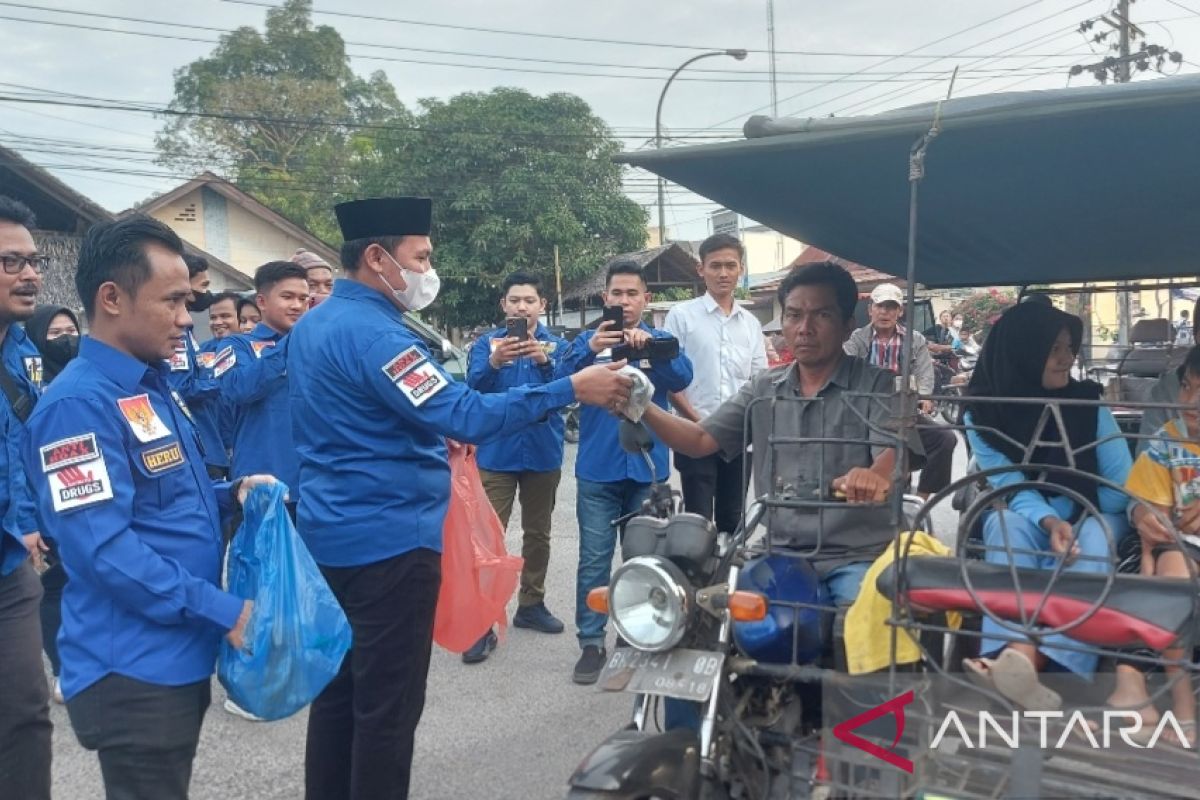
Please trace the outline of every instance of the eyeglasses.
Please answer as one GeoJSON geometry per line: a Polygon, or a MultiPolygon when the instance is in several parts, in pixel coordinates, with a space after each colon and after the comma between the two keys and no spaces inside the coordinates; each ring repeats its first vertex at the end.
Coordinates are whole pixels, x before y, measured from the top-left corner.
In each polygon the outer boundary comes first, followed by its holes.
{"type": "Polygon", "coordinates": [[[10,254],[0,255],[0,262],[3,266],[4,272],[8,274],[19,274],[27,264],[32,267],[36,272],[41,273],[49,266],[51,260],[49,256],[43,255],[26,256],[10,254]]]}

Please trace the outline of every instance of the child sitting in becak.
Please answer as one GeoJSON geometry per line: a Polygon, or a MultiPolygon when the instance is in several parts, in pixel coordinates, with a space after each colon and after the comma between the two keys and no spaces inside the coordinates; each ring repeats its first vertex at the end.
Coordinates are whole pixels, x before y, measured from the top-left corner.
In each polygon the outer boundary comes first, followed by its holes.
{"type": "MultiPolygon", "coordinates": [[[[1189,408],[1168,414],[1168,421],[1155,435],[1130,471],[1125,487],[1135,502],[1131,516],[1142,542],[1142,574],[1187,580],[1192,574],[1194,553],[1186,543],[1181,551],[1170,526],[1185,536],[1200,534],[1200,347],[1192,347],[1179,371],[1180,383],[1179,404],[1189,408]]],[[[1108,702],[1115,707],[1135,709],[1152,729],[1159,716],[1147,693],[1145,678],[1140,668],[1122,663],[1118,666],[1116,687],[1108,702]]],[[[1185,734],[1194,740],[1195,704],[1189,675],[1177,666],[1166,666],[1166,673],[1172,681],[1173,711],[1185,734]]],[[[1163,651],[1166,660],[1180,659],[1184,652],[1179,647],[1163,651]]],[[[1178,743],[1189,748],[1187,741],[1178,743]]]]}

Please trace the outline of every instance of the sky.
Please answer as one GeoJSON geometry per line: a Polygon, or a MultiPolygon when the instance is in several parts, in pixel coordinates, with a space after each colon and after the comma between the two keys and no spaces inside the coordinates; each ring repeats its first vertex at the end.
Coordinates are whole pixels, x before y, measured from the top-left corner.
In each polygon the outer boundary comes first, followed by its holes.
{"type": "MultiPolygon", "coordinates": [[[[510,85],[538,94],[566,91],[582,96],[632,151],[653,146],[656,103],[672,69],[704,51],[742,48],[751,52],[743,62],[721,54],[687,68],[669,88],[663,107],[665,146],[693,145],[740,137],[741,124],[752,114],[771,114],[767,0],[610,0],[600,3],[577,0],[442,0],[436,1],[314,0],[314,22],[334,26],[347,42],[353,70],[364,76],[379,69],[387,74],[403,103],[510,85]]],[[[14,101],[20,96],[79,102],[66,94],[163,106],[172,99],[173,71],[210,52],[221,32],[246,25],[262,29],[268,0],[200,0],[170,4],[137,0],[30,0],[20,3],[0,2],[0,26],[8,54],[0,63],[0,141],[112,211],[122,210],[187,179],[153,162],[154,134],[161,124],[152,114],[14,101]]],[[[950,70],[959,67],[954,96],[1093,84],[1091,75],[1068,76],[1069,66],[1098,62],[1108,45],[1087,38],[1110,28],[1101,18],[1117,6],[1116,0],[776,0],[774,11],[778,116],[866,115],[940,98],[948,91],[950,70]],[[1087,36],[1077,29],[1084,20],[1097,20],[1087,36]]],[[[1183,52],[1184,63],[1167,65],[1166,73],[1200,71],[1200,0],[1135,0],[1130,17],[1143,29],[1145,41],[1183,52]]],[[[673,238],[694,239],[707,235],[713,204],[676,186],[667,191],[666,221],[673,238]]],[[[626,190],[657,219],[653,176],[630,169],[626,190]]],[[[1134,76],[1139,81],[1162,77],[1151,71],[1134,76]]]]}

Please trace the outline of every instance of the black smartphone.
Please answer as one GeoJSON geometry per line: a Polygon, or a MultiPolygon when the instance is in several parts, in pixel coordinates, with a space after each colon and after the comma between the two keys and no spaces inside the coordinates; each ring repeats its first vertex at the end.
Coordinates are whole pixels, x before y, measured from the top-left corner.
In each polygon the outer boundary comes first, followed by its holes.
{"type": "Polygon", "coordinates": [[[529,318],[507,318],[506,323],[506,336],[510,338],[516,338],[524,340],[529,338],[529,318]]]}
{"type": "Polygon", "coordinates": [[[604,309],[601,324],[605,322],[613,322],[609,329],[611,331],[621,331],[624,327],[624,309],[620,306],[605,306],[604,309]]]}

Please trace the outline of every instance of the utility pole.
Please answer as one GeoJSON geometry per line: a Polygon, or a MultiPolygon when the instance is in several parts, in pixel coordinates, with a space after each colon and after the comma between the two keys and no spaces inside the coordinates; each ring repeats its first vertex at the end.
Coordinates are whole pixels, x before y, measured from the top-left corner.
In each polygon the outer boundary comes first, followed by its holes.
{"type": "Polygon", "coordinates": [[[564,312],[562,296],[562,282],[559,251],[558,245],[554,245],[553,250],[556,290],[557,319],[555,324],[562,325],[563,321],[564,312]]]}
{"type": "MultiPolygon", "coordinates": [[[[1182,54],[1159,45],[1146,43],[1146,32],[1131,21],[1131,7],[1136,0],[1118,0],[1115,10],[1084,21],[1079,27],[1079,32],[1087,36],[1099,23],[1110,28],[1090,35],[1093,44],[1106,44],[1113,54],[1093,64],[1071,66],[1069,73],[1072,77],[1089,71],[1100,84],[1108,83],[1110,79],[1115,83],[1131,83],[1134,66],[1141,73],[1153,68],[1161,73],[1168,62],[1178,65],[1184,60],[1182,54]],[[1142,40],[1136,51],[1132,45],[1137,38],[1142,40]],[[1111,41],[1115,33],[1116,43],[1111,41]]],[[[1118,345],[1128,345],[1132,318],[1131,299],[1129,291],[1120,291],[1118,295],[1118,345]]],[[[1123,288],[1128,282],[1120,282],[1123,288]]]]}
{"type": "Polygon", "coordinates": [[[770,93],[772,116],[778,117],[777,79],[776,64],[774,9],[774,0],[767,0],[767,23],[769,59],[770,93]]]}

